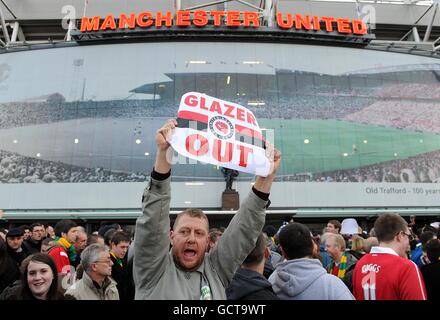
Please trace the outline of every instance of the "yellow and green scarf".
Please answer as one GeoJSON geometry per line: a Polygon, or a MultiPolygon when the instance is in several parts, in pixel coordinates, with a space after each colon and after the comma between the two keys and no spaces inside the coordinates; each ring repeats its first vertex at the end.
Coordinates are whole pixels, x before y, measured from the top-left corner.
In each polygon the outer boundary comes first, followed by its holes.
{"type": "MultiPolygon", "coordinates": [[[[338,275],[338,278],[343,279],[345,276],[347,265],[347,257],[346,253],[343,253],[339,263],[338,275]]],[[[333,270],[336,266],[336,263],[334,262],[330,264],[328,268],[328,273],[333,274],[333,270]]]]}
{"type": "Polygon", "coordinates": [[[76,251],[74,247],[69,241],[62,237],[56,237],[55,239],[58,244],[59,244],[66,249],[69,259],[70,262],[72,263],[76,261],[76,251]]]}
{"type": "Polygon", "coordinates": [[[123,263],[122,259],[118,258],[111,250],[110,253],[113,257],[114,257],[118,264],[121,268],[123,267],[123,263]]]}
{"type": "Polygon", "coordinates": [[[346,276],[345,275],[347,264],[347,257],[345,253],[344,253],[341,258],[339,265],[338,276],[338,278],[342,279],[346,276]]]}

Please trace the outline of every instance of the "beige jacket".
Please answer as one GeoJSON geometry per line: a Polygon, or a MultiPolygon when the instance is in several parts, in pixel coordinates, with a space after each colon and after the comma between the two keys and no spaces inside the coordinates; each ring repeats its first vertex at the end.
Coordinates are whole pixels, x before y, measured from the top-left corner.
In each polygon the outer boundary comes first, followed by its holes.
{"type": "Polygon", "coordinates": [[[108,277],[104,280],[103,286],[99,289],[95,286],[92,280],[88,274],[84,271],[82,279],[76,282],[66,290],[65,296],[71,296],[78,300],[119,300],[119,294],[116,286],[116,282],[112,278],[108,277]]]}

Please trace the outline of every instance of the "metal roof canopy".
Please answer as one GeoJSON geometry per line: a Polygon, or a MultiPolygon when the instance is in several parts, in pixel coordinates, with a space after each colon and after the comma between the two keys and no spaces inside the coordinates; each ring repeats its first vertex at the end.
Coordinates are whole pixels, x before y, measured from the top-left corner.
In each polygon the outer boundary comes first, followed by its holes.
{"type": "MultiPolygon", "coordinates": [[[[316,208],[270,209],[266,210],[267,215],[293,215],[298,218],[349,217],[375,217],[386,212],[393,212],[398,213],[403,216],[415,215],[424,216],[440,216],[440,207],[429,207],[397,208],[391,207],[389,208],[322,208],[324,209],[316,208]]],[[[3,220],[53,219],[66,219],[68,218],[81,220],[100,219],[109,219],[128,220],[135,219],[142,214],[141,210],[116,210],[112,209],[104,210],[61,210],[8,210],[4,212],[3,220]]],[[[235,210],[228,211],[216,210],[203,210],[206,214],[211,216],[228,215],[235,215],[235,210]]],[[[177,208],[170,211],[170,215],[176,215],[181,212],[184,208],[179,209],[177,208]]]]}
{"type": "Polygon", "coordinates": [[[251,30],[244,28],[238,28],[233,30],[225,28],[219,28],[211,26],[207,26],[202,29],[197,27],[188,27],[184,28],[174,27],[163,30],[147,29],[143,30],[105,31],[99,31],[88,33],[82,33],[76,30],[71,33],[72,39],[76,41],[80,44],[95,44],[101,42],[155,41],[172,40],[191,40],[195,41],[206,40],[213,41],[217,40],[240,41],[283,42],[293,42],[297,43],[302,42],[317,42],[320,44],[331,44],[338,43],[342,45],[353,46],[366,46],[375,36],[370,34],[363,36],[348,36],[340,34],[336,32],[330,33],[319,31],[310,32],[294,30],[278,30],[267,26],[263,26],[255,30],[251,30]]]}

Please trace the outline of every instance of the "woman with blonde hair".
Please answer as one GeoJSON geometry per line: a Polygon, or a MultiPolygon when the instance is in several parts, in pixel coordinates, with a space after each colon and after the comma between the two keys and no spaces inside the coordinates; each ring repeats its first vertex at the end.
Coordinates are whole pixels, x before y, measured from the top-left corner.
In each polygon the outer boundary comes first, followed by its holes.
{"type": "Polygon", "coordinates": [[[353,235],[351,239],[351,249],[349,252],[358,260],[360,260],[366,253],[364,250],[365,242],[363,238],[357,235],[353,235]]]}

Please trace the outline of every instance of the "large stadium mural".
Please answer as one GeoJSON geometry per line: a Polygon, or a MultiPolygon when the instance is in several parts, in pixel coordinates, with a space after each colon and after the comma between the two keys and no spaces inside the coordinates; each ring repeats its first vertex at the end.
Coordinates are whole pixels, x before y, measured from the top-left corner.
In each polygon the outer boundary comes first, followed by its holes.
{"type": "MultiPolygon", "coordinates": [[[[301,45],[290,45],[214,43],[187,43],[169,43],[108,45],[61,48],[4,54],[0,55],[0,180],[1,184],[97,183],[145,182],[154,162],[154,133],[167,118],[175,117],[181,96],[188,91],[196,91],[241,104],[252,110],[259,122],[283,153],[283,161],[277,181],[288,183],[316,182],[330,187],[345,181],[347,190],[360,183],[395,186],[402,184],[434,184],[440,182],[440,60],[418,56],[359,49],[301,45]]],[[[209,165],[196,164],[180,159],[173,168],[173,181],[224,181],[220,168],[209,165]]],[[[238,181],[249,181],[253,178],[241,173],[238,181]]],[[[293,207],[303,203],[294,199],[293,207]]],[[[302,206],[315,206],[305,202],[302,206]]]]}

